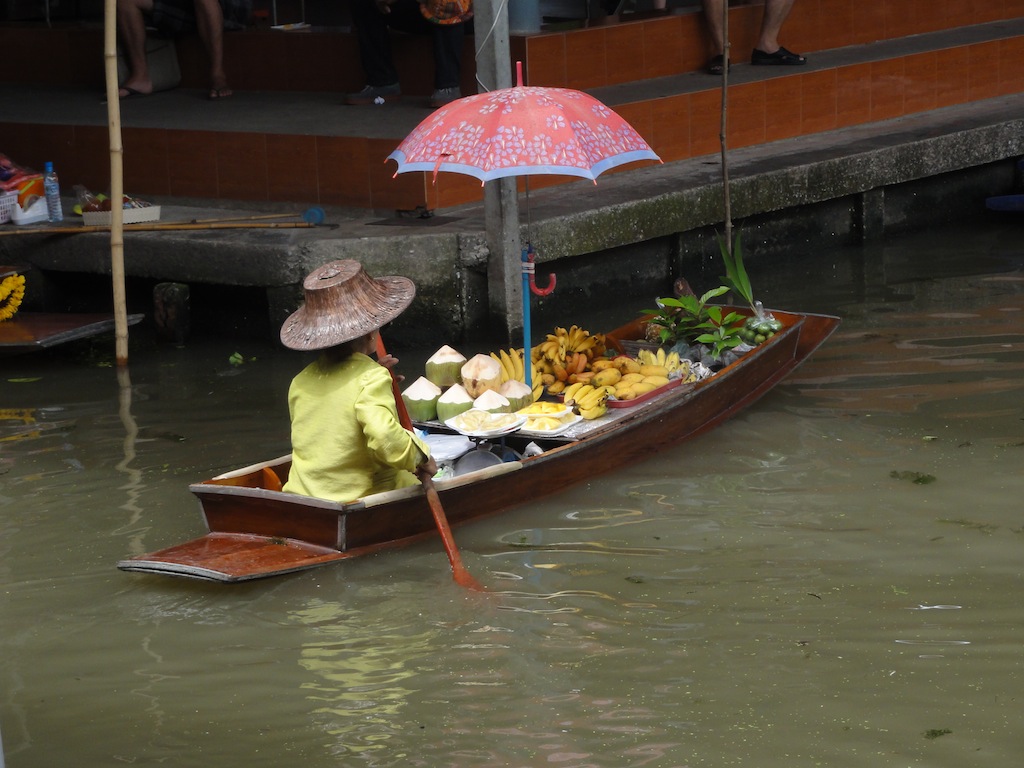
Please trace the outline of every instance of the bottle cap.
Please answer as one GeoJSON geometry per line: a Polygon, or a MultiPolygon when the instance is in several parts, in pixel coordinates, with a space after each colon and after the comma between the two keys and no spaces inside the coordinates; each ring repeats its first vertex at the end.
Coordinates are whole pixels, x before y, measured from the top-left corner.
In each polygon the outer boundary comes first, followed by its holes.
{"type": "Polygon", "coordinates": [[[53,170],[53,164],[51,161],[47,161],[44,165],[44,172],[47,173],[51,173],[53,170]]]}

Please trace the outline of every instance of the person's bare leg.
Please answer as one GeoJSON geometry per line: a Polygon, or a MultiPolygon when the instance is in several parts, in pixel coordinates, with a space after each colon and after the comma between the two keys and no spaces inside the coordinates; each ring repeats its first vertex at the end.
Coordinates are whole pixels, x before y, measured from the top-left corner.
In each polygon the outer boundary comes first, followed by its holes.
{"type": "Polygon", "coordinates": [[[703,0],[703,10],[710,35],[712,43],[713,55],[722,55],[724,51],[723,16],[723,12],[725,0],[703,0]]]}
{"type": "Polygon", "coordinates": [[[129,72],[128,76],[119,91],[119,98],[124,98],[132,93],[151,94],[153,90],[146,57],[146,34],[144,13],[153,10],[153,0],[118,0],[116,7],[117,15],[117,24],[129,72]]]}
{"type": "Polygon", "coordinates": [[[782,27],[791,11],[794,0],[766,0],[759,39],[756,48],[761,51],[769,54],[778,51],[780,47],[778,40],[782,27]]]}
{"type": "Polygon", "coordinates": [[[209,98],[213,99],[230,97],[233,93],[228,86],[227,78],[223,63],[223,30],[224,24],[223,11],[218,0],[195,0],[197,30],[210,62],[210,87],[209,98]]]}

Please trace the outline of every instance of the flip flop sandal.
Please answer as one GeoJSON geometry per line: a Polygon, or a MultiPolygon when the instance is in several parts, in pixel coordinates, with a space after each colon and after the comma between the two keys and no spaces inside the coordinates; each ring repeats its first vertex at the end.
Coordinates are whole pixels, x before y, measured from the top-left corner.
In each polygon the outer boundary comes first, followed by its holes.
{"type": "Polygon", "coordinates": [[[802,65],[806,63],[806,58],[798,54],[794,53],[781,46],[778,50],[772,53],[767,53],[758,49],[754,49],[751,58],[751,64],[756,65],[802,65]]]}
{"type": "MultiPolygon", "coordinates": [[[[706,73],[713,75],[722,75],[724,67],[724,55],[716,55],[709,60],[706,66],[706,73]]],[[[731,70],[731,64],[730,66],[730,72],[731,70]]]]}

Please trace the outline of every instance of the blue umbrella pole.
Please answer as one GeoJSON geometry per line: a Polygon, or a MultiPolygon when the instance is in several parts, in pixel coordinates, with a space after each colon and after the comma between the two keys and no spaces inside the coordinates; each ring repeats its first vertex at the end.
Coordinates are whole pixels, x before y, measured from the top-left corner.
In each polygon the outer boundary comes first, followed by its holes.
{"type": "Polygon", "coordinates": [[[531,329],[531,300],[530,279],[534,273],[534,263],[529,254],[530,247],[529,243],[522,251],[521,257],[522,261],[522,294],[523,312],[524,368],[526,385],[532,390],[533,386],[532,382],[531,329]]]}

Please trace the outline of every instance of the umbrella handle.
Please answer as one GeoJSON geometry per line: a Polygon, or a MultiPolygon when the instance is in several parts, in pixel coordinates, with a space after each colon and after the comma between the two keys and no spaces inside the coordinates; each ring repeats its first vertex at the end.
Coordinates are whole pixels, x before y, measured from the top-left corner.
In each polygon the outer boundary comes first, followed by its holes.
{"type": "Polygon", "coordinates": [[[535,278],[535,253],[532,247],[528,245],[523,262],[523,274],[528,277],[528,283],[530,291],[535,295],[543,297],[549,295],[555,290],[557,279],[555,273],[550,273],[548,285],[544,288],[540,288],[536,285],[535,278]]]}
{"type": "Polygon", "coordinates": [[[535,281],[535,277],[532,273],[529,278],[530,289],[533,294],[543,297],[551,294],[555,290],[557,279],[555,273],[549,274],[550,280],[548,286],[542,289],[537,287],[535,281]]]}

